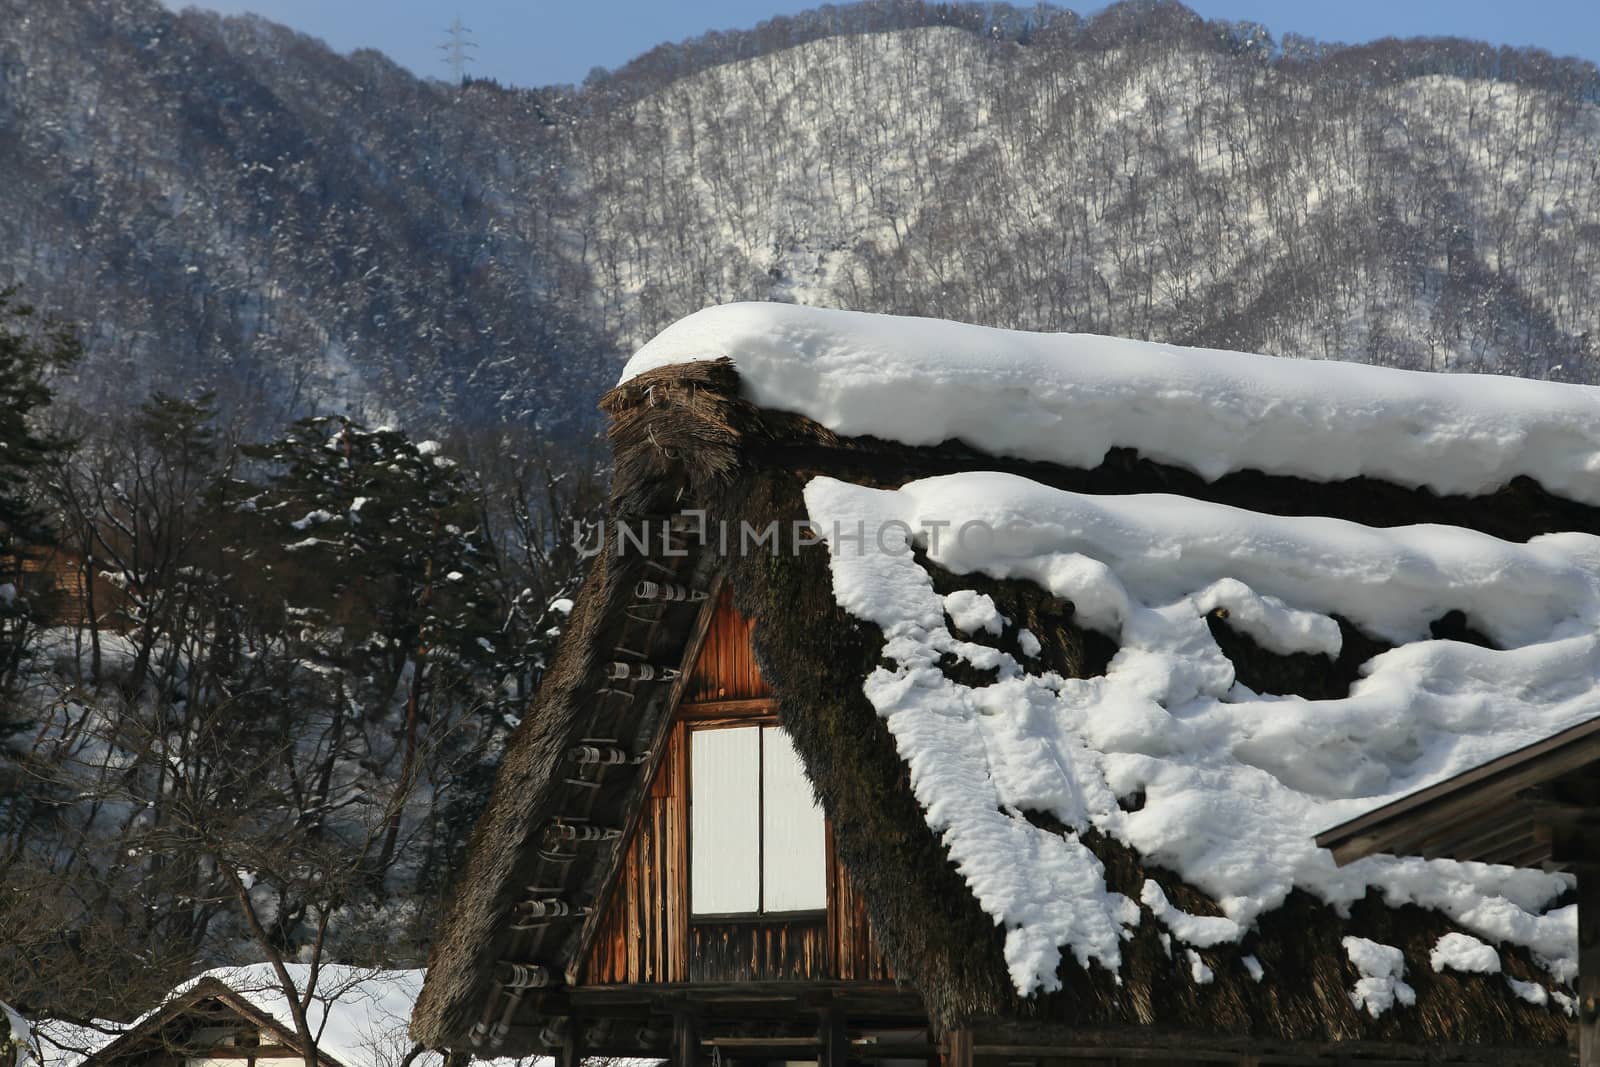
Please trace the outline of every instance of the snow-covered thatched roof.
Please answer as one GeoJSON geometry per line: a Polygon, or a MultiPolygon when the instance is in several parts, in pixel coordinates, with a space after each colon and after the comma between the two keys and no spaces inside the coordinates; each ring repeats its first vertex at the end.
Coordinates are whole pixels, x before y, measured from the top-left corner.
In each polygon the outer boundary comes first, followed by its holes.
{"type": "MultiPolygon", "coordinates": [[[[736,305],[692,315],[641,349],[607,399],[615,454],[614,517],[625,521],[696,508],[713,534],[679,572],[721,575],[753,625],[753,647],[897,974],[911,974],[937,1026],[972,1016],[1058,1022],[1079,1036],[1132,1024],[1221,1041],[1372,1042],[1560,1058],[1577,932],[1565,877],[1507,866],[1375,857],[1340,870],[1314,835],[1354,814],[1600,713],[1600,390],[1500,378],[1433,375],[774,305],[736,305]],[[779,522],[776,550],[728,552],[714,531],[779,522]]],[[[415,1031],[430,1043],[461,1043],[492,987],[492,961],[509,946],[544,955],[558,974],[581,948],[580,936],[515,945],[502,934],[512,889],[533,879],[532,831],[559,785],[550,768],[584,728],[604,649],[624,617],[636,561],[615,541],[596,563],[550,678],[507,759],[419,1006],[415,1031]]],[[[568,874],[575,898],[603,885],[603,867],[568,874]]]]}
{"type": "Polygon", "coordinates": [[[941,321],[769,303],[740,303],[710,308],[680,320],[646,344],[623,369],[622,386],[652,370],[697,361],[729,360],[739,373],[743,395],[762,409],[798,413],[839,436],[872,436],[914,446],[959,440],[986,454],[1090,469],[1117,447],[1215,479],[1231,472],[1253,470],[1322,482],[1363,477],[1450,494],[1484,495],[1525,475],[1554,493],[1591,505],[1600,504],[1600,389],[1493,375],[1443,375],[1354,364],[1181,347],[1086,334],[1036,334],[941,321]]]}
{"type": "MultiPolygon", "coordinates": [[[[73,1067],[115,1063],[138,1055],[153,1037],[157,1051],[161,1048],[159,1029],[183,1024],[185,1013],[211,999],[238,1013],[244,1021],[271,1031],[283,1046],[297,1044],[294,1020],[280,982],[271,964],[257,964],[208,970],[178,987],[158,1006],[126,1026],[107,1023],[92,1028],[45,1021],[34,1027],[45,1067],[73,1067]]],[[[399,1067],[411,1045],[405,1029],[424,974],[419,970],[387,970],[330,964],[319,969],[316,989],[307,1004],[307,1021],[317,1037],[318,1057],[334,1067],[399,1067]]],[[[301,964],[289,964],[290,977],[303,996],[311,968],[301,964]]],[[[420,1067],[439,1062],[436,1056],[418,1062],[420,1067]]]]}

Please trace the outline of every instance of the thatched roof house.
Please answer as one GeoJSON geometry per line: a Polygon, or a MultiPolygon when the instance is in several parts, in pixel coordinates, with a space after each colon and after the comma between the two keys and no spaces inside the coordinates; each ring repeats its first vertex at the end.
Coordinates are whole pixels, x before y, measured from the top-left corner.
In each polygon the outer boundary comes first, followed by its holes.
{"type": "Polygon", "coordinates": [[[508,752],[412,1018],[418,1041],[485,1054],[588,1053],[823,1060],[1072,1058],[1076,1062],[1566,1062],[1575,927],[1568,879],[1539,871],[1378,856],[1341,869],[1312,840],[1317,832],[1435,780],[1600,714],[1600,433],[1595,390],[1513,380],[1437,376],[767,305],[735,305],[696,314],[650,342],[605,399],[615,458],[612,517],[541,693],[508,752]]]}
{"type": "MultiPolygon", "coordinates": [[[[285,992],[272,964],[254,964],[210,970],[178,986],[155,1007],[125,1026],[106,1022],[91,1026],[46,1019],[34,1027],[41,1067],[305,1067],[307,1060],[285,992]]],[[[438,1067],[441,1058],[430,1053],[413,1056],[405,1025],[423,980],[419,970],[386,970],[327,964],[314,971],[305,964],[287,964],[287,970],[304,1007],[307,1023],[316,1040],[315,1061],[321,1067],[438,1067]]]]}
{"type": "MultiPolygon", "coordinates": [[[[80,1067],[304,1067],[307,1061],[293,1026],[220,977],[205,975],[115,1037],[101,1042],[101,1046],[79,1062],[80,1067]]],[[[323,1067],[349,1067],[327,1052],[319,1050],[315,1061],[323,1067]]]]}

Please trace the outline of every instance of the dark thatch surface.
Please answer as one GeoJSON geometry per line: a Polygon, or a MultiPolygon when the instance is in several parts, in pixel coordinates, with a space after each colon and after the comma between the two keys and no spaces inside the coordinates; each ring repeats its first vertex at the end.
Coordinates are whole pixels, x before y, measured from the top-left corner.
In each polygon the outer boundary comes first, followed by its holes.
{"type": "MultiPolygon", "coordinates": [[[[564,754],[591,726],[603,669],[628,624],[627,609],[635,584],[647,574],[642,556],[621,551],[608,531],[606,550],[597,555],[577,596],[563,638],[531,708],[513,736],[488,803],[470,842],[468,858],[431,953],[428,977],[413,1013],[413,1033],[428,1047],[467,1047],[472,1026],[481,1020],[494,988],[493,971],[505,943],[507,917],[530,883],[544,879],[536,857],[542,827],[561,810],[564,754]]],[[[611,502],[614,517],[662,516],[684,504],[680,491],[689,483],[705,491],[732,478],[736,439],[725,412],[738,407],[747,418],[754,410],[729,396],[725,369],[708,367],[720,375],[724,389],[696,389],[690,377],[676,396],[676,406],[643,404],[643,414],[690,410],[701,438],[687,439],[676,428],[683,420],[640,418],[618,421],[613,428],[613,449],[617,459],[611,502]],[[628,456],[654,456],[649,464],[630,463],[628,456]]],[[[606,865],[597,853],[585,853],[583,863],[562,869],[564,894],[580,904],[596,901],[606,865]]],[[[651,661],[677,662],[691,616],[655,635],[651,661]]],[[[555,970],[565,966],[576,952],[579,928],[575,926],[555,944],[539,944],[539,959],[555,970]]],[[[648,711],[660,712],[658,693],[648,707],[624,708],[641,726],[641,734],[623,739],[636,752],[649,746],[648,711]]],[[[620,794],[623,803],[632,803],[642,791],[642,784],[620,794]]],[[[693,561],[685,560],[681,581],[693,582],[693,561]]]]}
{"type": "MultiPolygon", "coordinates": [[[[979,1019],[1048,1028],[1066,1024],[1085,1043],[1095,1034],[1162,1033],[1168,1038],[1286,1042],[1310,1049],[1331,1042],[1378,1042],[1389,1048],[1425,1046],[1438,1055],[1473,1048],[1495,1062],[1562,1062],[1567,1038],[1566,1018],[1516,999],[1502,978],[1432,973],[1428,950],[1450,924],[1436,913],[1364,900],[1345,918],[1298,891],[1237,945],[1200,952],[1216,980],[1198,986],[1158,942],[1156,924],[1144,922],[1126,946],[1120,984],[1104,971],[1063,963],[1063,992],[1024,999],[1015,994],[1001,959],[1002,933],[976,903],[923,819],[892,739],[861,691],[862,680],[879,659],[882,636],[835,605],[824,547],[790,552],[786,539],[777,552],[721,561],[739,611],[754,620],[754,653],[834,828],[836,847],[867,901],[874,928],[898,975],[916,984],[936,1028],[979,1019]],[[1358,977],[1339,943],[1349,933],[1401,947],[1419,1003],[1372,1019],[1352,1006],[1348,993],[1358,977]],[[1238,959],[1258,956],[1269,978],[1255,984],[1238,959]]],[[[615,452],[614,517],[627,518],[702,507],[713,521],[788,524],[806,516],[800,491],[817,473],[883,487],[930,475],[982,469],[1010,471],[1062,489],[1099,493],[1174,492],[1267,513],[1329,515],[1378,526],[1440,521],[1519,540],[1556,529],[1600,530],[1598,511],[1553,496],[1525,478],[1483,498],[1447,497],[1363,479],[1323,485],[1246,471],[1209,482],[1120,450],[1092,471],[986,456],[957,441],[921,449],[865,438],[842,439],[801,417],[757,409],[739,395],[737,374],[725,361],[654,370],[606,395],[615,452]]],[[[514,739],[436,948],[412,1032],[427,1045],[461,1047],[490,990],[493,951],[518,884],[519,867],[554,785],[556,758],[583,724],[583,703],[631,582],[628,563],[608,556],[597,560],[576,604],[566,637],[532,711],[514,739]]],[[[1253,689],[1327,697],[1345,692],[1360,663],[1385,647],[1345,624],[1348,653],[1340,658],[1267,654],[1217,617],[1212,630],[1253,689]]],[[[1004,613],[1042,638],[1050,667],[1079,677],[1102,671],[1112,649],[1108,638],[1076,627],[1069,605],[1026,583],[935,576],[994,596],[1004,613]]],[[[1112,840],[1090,836],[1113,887],[1137,899],[1142,878],[1156,877],[1174,904],[1194,913],[1215,912],[1207,898],[1112,840]]],[[[1501,949],[1506,973],[1532,981],[1542,976],[1523,952],[1501,949]]],[[[549,965],[564,967],[580,946],[570,938],[549,965]]]]}
{"type": "Polygon", "coordinates": [[[499,939],[524,879],[517,876],[526,868],[525,852],[534,845],[535,830],[550,807],[551,782],[558,780],[561,757],[577,719],[584,685],[591,679],[601,653],[598,639],[606,608],[619,590],[609,554],[597,557],[577,596],[567,624],[568,639],[561,642],[532,709],[517,730],[500,767],[492,794],[470,842],[466,866],[456,883],[455,894],[432,950],[427,979],[413,1011],[413,1028],[418,1040],[428,1045],[462,1047],[489,994],[499,939]]]}

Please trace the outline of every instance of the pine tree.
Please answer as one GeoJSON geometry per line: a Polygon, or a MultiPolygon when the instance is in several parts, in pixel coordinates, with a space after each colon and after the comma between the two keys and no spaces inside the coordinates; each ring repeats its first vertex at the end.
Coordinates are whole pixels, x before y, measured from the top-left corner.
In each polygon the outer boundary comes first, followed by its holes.
{"type": "Polygon", "coordinates": [[[0,290],[0,739],[25,725],[7,711],[13,706],[8,698],[25,658],[29,635],[39,620],[40,598],[25,596],[20,587],[24,561],[53,540],[52,530],[34,492],[34,480],[44,462],[67,446],[64,440],[40,428],[40,415],[52,400],[51,379],[54,373],[70,365],[80,353],[79,341],[68,329],[57,324],[36,322],[33,308],[16,300],[14,289],[0,290]]]}
{"type": "MultiPolygon", "coordinates": [[[[269,593],[305,637],[304,656],[321,663],[372,717],[393,721],[392,775],[397,795],[404,796],[415,786],[425,743],[446,744],[447,720],[463,708],[489,704],[502,644],[501,609],[490,582],[494,567],[468,479],[434,442],[414,442],[399,430],[367,428],[345,417],[316,417],[298,421],[279,441],[245,450],[274,469],[262,487],[237,486],[239,505],[256,519],[250,541],[262,543],[259,571],[269,593]]],[[[380,878],[394,860],[402,817],[397,806],[372,857],[373,876],[380,878]]]]}

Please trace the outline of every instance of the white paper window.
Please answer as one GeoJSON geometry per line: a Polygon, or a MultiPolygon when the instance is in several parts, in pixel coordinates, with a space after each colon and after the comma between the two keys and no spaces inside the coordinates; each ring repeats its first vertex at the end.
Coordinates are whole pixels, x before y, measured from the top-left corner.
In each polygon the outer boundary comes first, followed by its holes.
{"type": "Polygon", "coordinates": [[[691,858],[691,905],[695,913],[706,914],[758,912],[760,903],[759,800],[760,778],[760,729],[752,727],[699,731],[692,733],[690,822],[691,858]]]}
{"type": "Polygon", "coordinates": [[[763,728],[763,911],[770,912],[825,909],[826,905],[826,835],[823,812],[814,802],[812,787],[787,734],[780,727],[763,728]]]}
{"type": "Polygon", "coordinates": [[[696,915],[770,913],[819,910],[826,908],[826,836],[823,812],[812,799],[812,789],[789,739],[781,727],[748,727],[694,731],[690,736],[690,909],[696,915]]]}

